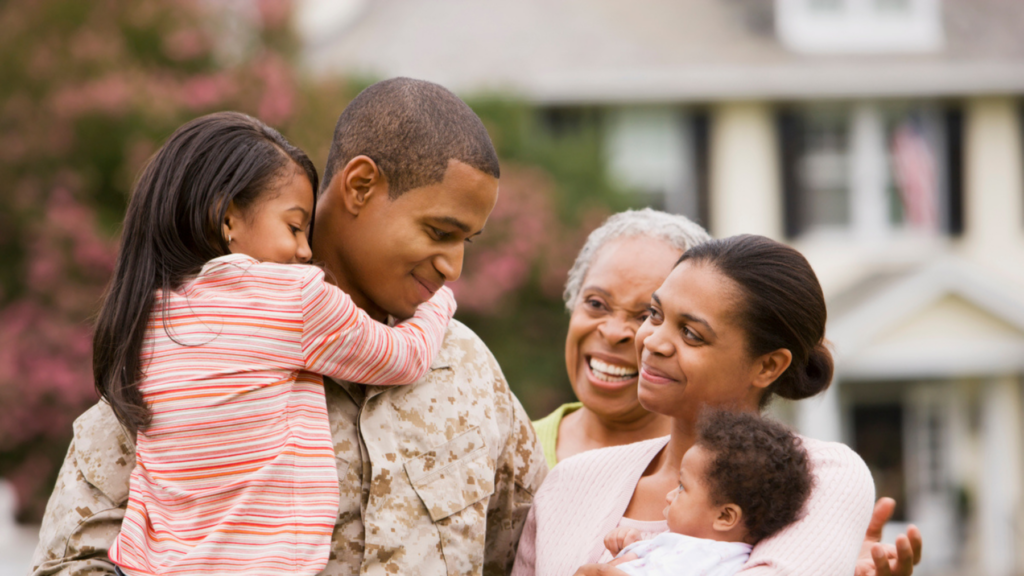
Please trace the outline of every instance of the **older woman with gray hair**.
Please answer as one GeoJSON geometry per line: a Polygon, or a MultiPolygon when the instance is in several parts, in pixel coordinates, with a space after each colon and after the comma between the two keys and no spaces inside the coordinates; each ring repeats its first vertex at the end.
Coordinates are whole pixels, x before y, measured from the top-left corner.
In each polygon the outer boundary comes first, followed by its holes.
{"type": "Polygon", "coordinates": [[[564,295],[570,318],[565,350],[568,375],[578,402],[563,405],[546,417],[534,423],[550,467],[568,457],[587,450],[632,443],[669,434],[669,418],[643,410],[637,400],[638,367],[634,338],[636,331],[648,315],[651,294],[658,288],[681,255],[690,247],[711,239],[705,230],[685,217],[648,209],[624,211],[612,216],[590,234],[569,273],[564,295]]]}
{"type": "MultiPolygon", "coordinates": [[[[651,295],[660,287],[684,252],[711,239],[703,228],[682,216],[646,209],[614,214],[590,234],[568,276],[564,297],[570,318],[565,350],[568,375],[578,402],[566,404],[534,423],[550,468],[567,458],[586,451],[635,443],[670,435],[672,418],[648,411],[639,404],[637,393],[639,369],[635,336],[650,313],[651,295]]],[[[921,555],[921,536],[915,527],[897,539],[897,545],[879,545],[882,528],[894,510],[895,501],[882,497],[875,506],[856,566],[856,576],[910,576],[921,555]]],[[[612,566],[600,565],[579,573],[617,573],[612,566]]],[[[532,563],[526,569],[517,561],[517,574],[533,574],[532,563]]]]}

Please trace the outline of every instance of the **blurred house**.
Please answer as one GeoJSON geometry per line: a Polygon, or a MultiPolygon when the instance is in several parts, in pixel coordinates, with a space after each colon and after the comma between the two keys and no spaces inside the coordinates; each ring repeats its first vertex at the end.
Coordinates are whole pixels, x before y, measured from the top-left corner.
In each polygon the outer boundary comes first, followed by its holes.
{"type": "Polygon", "coordinates": [[[351,1],[306,0],[301,13],[308,65],[320,73],[385,77],[405,75],[437,81],[464,95],[485,92],[512,94],[537,104],[539,118],[554,135],[599,125],[610,175],[657,206],[692,216],[718,236],[755,232],[790,242],[808,256],[819,275],[830,304],[828,335],[836,351],[838,377],[824,397],[778,408],[809,436],[845,441],[859,451],[872,470],[879,494],[899,499],[898,521],[918,523],[927,538],[922,574],[977,573],[998,576],[1024,572],[1024,473],[1024,146],[1024,3],[1017,0],[656,0],[621,2],[614,0],[395,0],[351,1]]]}

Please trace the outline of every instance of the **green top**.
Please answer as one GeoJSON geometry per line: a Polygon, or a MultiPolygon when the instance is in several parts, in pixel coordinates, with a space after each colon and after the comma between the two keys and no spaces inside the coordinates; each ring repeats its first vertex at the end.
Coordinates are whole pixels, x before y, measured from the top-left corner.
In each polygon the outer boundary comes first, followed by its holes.
{"type": "Polygon", "coordinates": [[[548,415],[532,423],[541,445],[549,469],[553,468],[558,462],[556,452],[558,431],[561,420],[568,414],[582,407],[582,402],[574,402],[562,405],[548,415]]]}

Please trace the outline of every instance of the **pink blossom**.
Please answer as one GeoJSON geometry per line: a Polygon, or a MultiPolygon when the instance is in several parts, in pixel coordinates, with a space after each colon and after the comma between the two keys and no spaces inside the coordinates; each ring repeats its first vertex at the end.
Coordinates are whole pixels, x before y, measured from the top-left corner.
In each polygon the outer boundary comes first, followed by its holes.
{"type": "Polygon", "coordinates": [[[476,263],[478,267],[472,276],[463,281],[456,282],[452,287],[460,306],[472,311],[494,311],[504,296],[518,288],[528,279],[530,261],[508,254],[492,254],[478,258],[476,263]]]}
{"type": "Polygon", "coordinates": [[[274,30],[282,28],[288,21],[292,8],[290,0],[259,0],[257,4],[261,23],[265,29],[274,30]]]}
{"type": "Polygon", "coordinates": [[[550,244],[550,249],[545,250],[542,262],[540,280],[540,288],[545,295],[552,298],[560,297],[563,291],[568,272],[591,231],[597,228],[610,214],[606,207],[590,208],[584,212],[579,224],[575,228],[564,229],[559,237],[550,244]]]}
{"type": "Polygon", "coordinates": [[[34,248],[35,256],[29,263],[28,278],[27,284],[32,289],[42,289],[58,281],[63,270],[59,260],[59,255],[53,251],[45,249],[37,244],[34,248]]]}
{"type": "Polygon", "coordinates": [[[295,88],[290,68],[281,57],[271,54],[266,54],[255,66],[256,75],[261,79],[264,85],[264,90],[257,109],[259,118],[271,125],[278,125],[290,118],[294,110],[295,88]]]}
{"type": "Polygon", "coordinates": [[[232,79],[225,72],[207,75],[199,76],[186,80],[181,89],[181,100],[184,105],[193,110],[200,110],[210,108],[218,105],[226,99],[231,97],[236,93],[237,88],[232,79]]]}
{"type": "Polygon", "coordinates": [[[66,154],[70,149],[74,143],[74,133],[70,122],[64,121],[60,118],[55,118],[49,125],[45,131],[45,145],[50,155],[59,156],[66,154]]]}
{"type": "Polygon", "coordinates": [[[142,78],[137,95],[140,100],[146,103],[147,108],[156,116],[171,116],[177,113],[181,104],[181,92],[179,83],[172,75],[165,73],[151,73],[142,78]]]}
{"type": "Polygon", "coordinates": [[[27,70],[36,80],[45,80],[52,74],[57,62],[53,47],[45,44],[40,44],[32,53],[30,57],[30,63],[27,70]]]}
{"type": "Polygon", "coordinates": [[[118,55],[121,49],[120,36],[116,34],[112,34],[110,30],[97,30],[90,27],[81,30],[69,39],[69,51],[73,58],[81,62],[108,62],[114,60],[118,55]]]}
{"type": "Polygon", "coordinates": [[[523,287],[530,279],[531,273],[540,263],[554,236],[553,232],[557,226],[552,204],[553,187],[546,175],[538,170],[509,167],[503,171],[498,202],[489,219],[485,236],[468,248],[462,278],[451,286],[463,310],[486,314],[497,312],[499,305],[506,296],[523,287]]]}
{"type": "Polygon", "coordinates": [[[90,96],[96,111],[117,116],[123,112],[131,97],[131,91],[124,77],[117,75],[111,75],[89,85],[90,96]]]}
{"type": "Polygon", "coordinates": [[[209,46],[206,38],[202,31],[196,28],[182,28],[171,33],[164,37],[163,45],[164,53],[173,60],[182,61],[193,59],[206,54],[209,50],[209,46]]]}
{"type": "Polygon", "coordinates": [[[58,91],[51,100],[51,108],[57,115],[65,117],[76,117],[83,114],[96,112],[110,115],[119,116],[125,112],[132,95],[132,91],[125,77],[119,74],[111,74],[99,79],[82,85],[65,88],[58,91]]]}
{"type": "Polygon", "coordinates": [[[0,160],[12,164],[20,162],[25,158],[28,147],[24,137],[20,134],[7,134],[0,137],[0,160]]]}
{"type": "Polygon", "coordinates": [[[89,363],[91,335],[89,327],[81,322],[71,321],[49,308],[23,299],[0,312],[0,397],[4,400],[5,418],[0,426],[0,449],[37,436],[62,436],[74,412],[63,410],[60,406],[81,407],[96,398],[90,386],[91,377],[89,363]],[[61,418],[56,418],[51,412],[55,409],[66,414],[61,418]]]}
{"type": "MultiPolygon", "coordinates": [[[[114,251],[112,242],[99,236],[95,227],[95,217],[91,210],[75,200],[67,188],[59,187],[51,192],[43,222],[38,226],[29,246],[30,258],[26,284],[35,292],[52,294],[55,286],[74,269],[81,275],[105,281],[113,269],[114,251]]],[[[81,295],[68,299],[62,299],[61,304],[66,305],[79,302],[81,295]]]]}

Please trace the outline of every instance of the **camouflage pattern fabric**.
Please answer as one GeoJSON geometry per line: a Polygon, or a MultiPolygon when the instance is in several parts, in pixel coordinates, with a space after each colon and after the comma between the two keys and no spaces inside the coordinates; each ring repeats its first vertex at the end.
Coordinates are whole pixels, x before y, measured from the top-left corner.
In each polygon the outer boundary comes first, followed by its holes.
{"type": "MultiPolygon", "coordinates": [[[[509,389],[497,363],[480,339],[461,323],[452,320],[440,353],[426,378],[410,386],[382,387],[327,381],[324,388],[335,448],[341,502],[329,561],[322,574],[332,576],[355,574],[390,576],[398,574],[446,575],[467,574],[497,575],[510,573],[520,533],[534,495],[547,471],[544,456],[525,411],[509,389]]],[[[45,515],[33,561],[34,575],[114,574],[106,552],[119,531],[127,499],[129,477],[135,462],[133,438],[120,427],[108,405],[99,403],[76,420],[73,439],[45,515]]]]}

